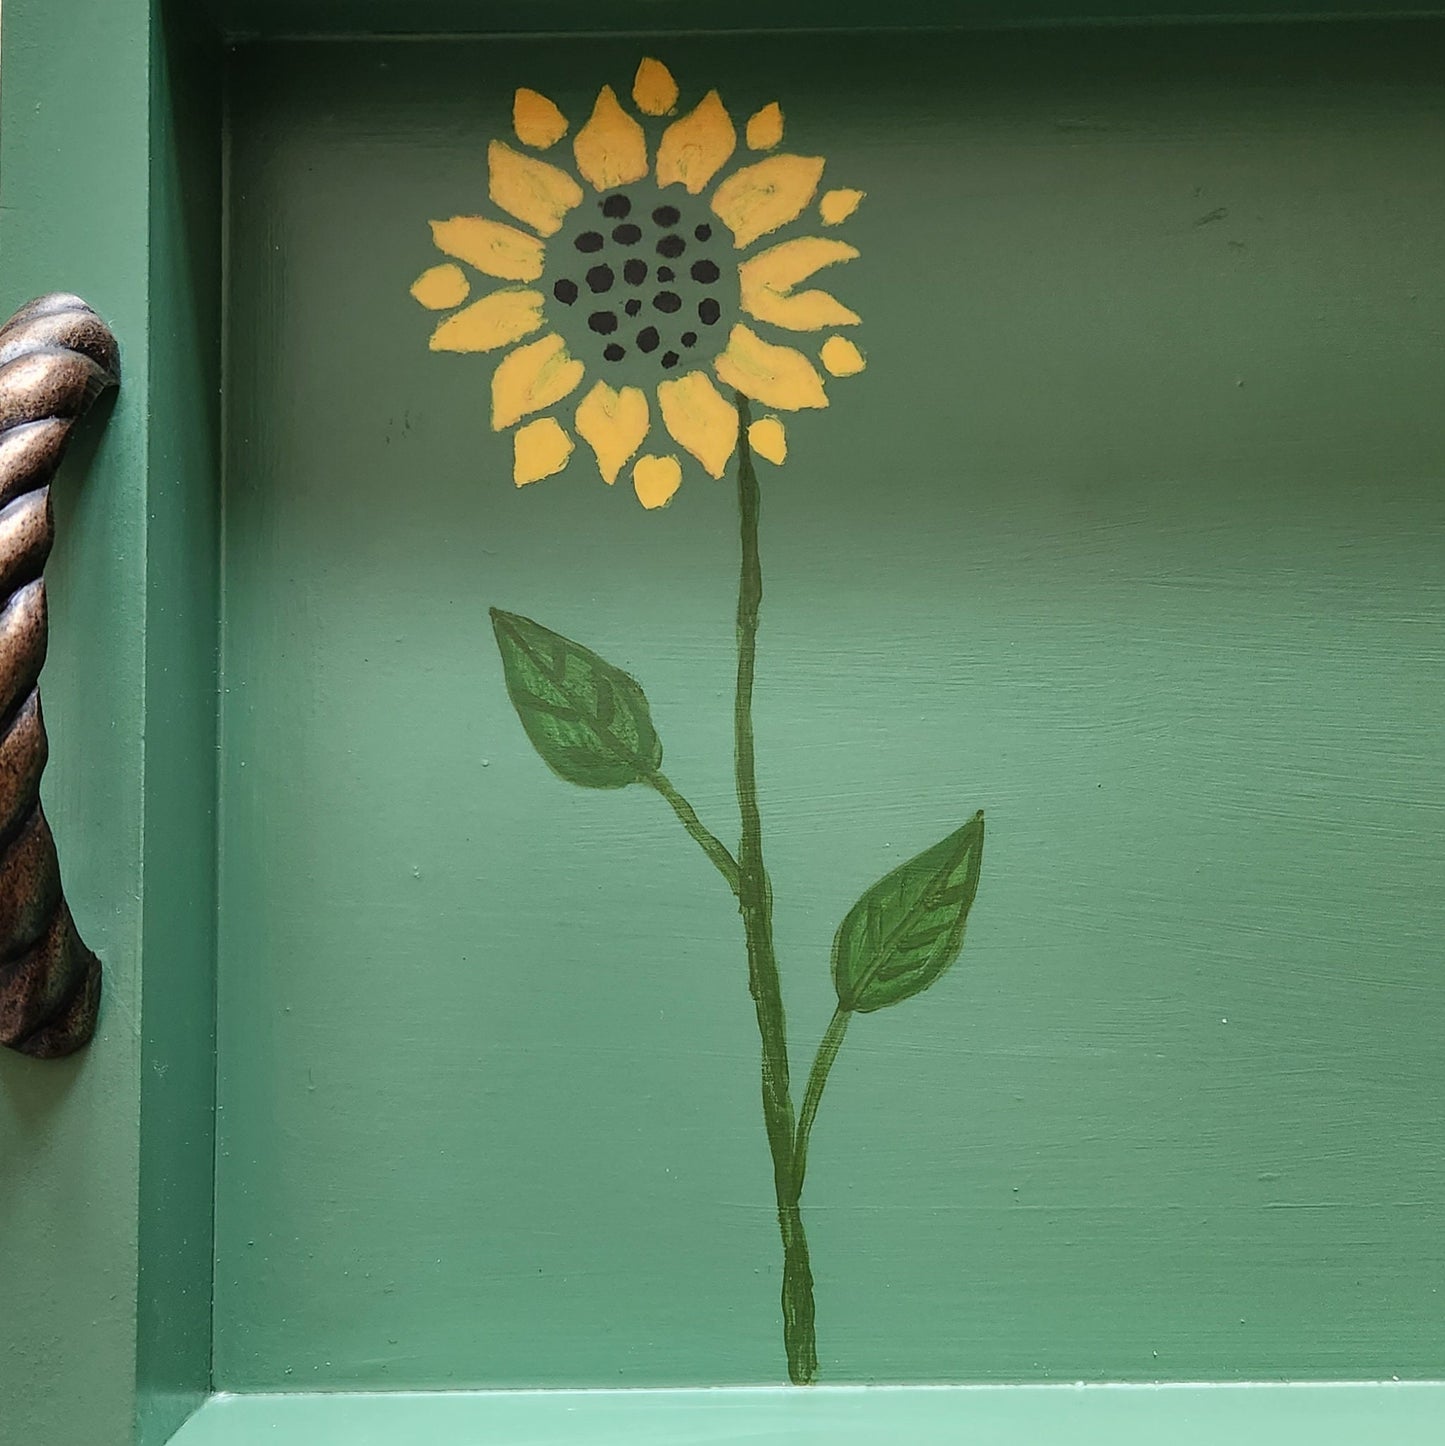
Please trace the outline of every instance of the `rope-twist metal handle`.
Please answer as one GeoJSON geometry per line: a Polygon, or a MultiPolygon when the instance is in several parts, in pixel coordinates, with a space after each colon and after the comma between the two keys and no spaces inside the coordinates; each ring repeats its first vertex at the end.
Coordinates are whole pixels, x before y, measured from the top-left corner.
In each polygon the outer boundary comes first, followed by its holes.
{"type": "Polygon", "coordinates": [[[118,381],[118,347],[108,327],[78,297],[55,293],[27,304],[0,329],[0,1044],[36,1057],[65,1056],[87,1044],[94,1030],[100,994],[101,963],[80,939],[62,890],[55,845],[39,800],[39,783],[49,754],[37,685],[48,647],[44,567],[55,537],[49,489],[75,425],[98,395],[118,381]]]}

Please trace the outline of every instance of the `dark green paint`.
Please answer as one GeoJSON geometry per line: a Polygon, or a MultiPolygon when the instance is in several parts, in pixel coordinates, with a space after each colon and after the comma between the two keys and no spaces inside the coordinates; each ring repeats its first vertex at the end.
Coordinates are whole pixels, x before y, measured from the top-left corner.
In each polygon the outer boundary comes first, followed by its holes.
{"type": "Polygon", "coordinates": [[[738,395],[737,488],[740,541],[740,566],[736,616],[737,664],[734,703],[734,780],[741,823],[738,899],[746,945],[749,984],[761,1042],[761,1094],[783,1252],[781,1295],[782,1323],[789,1379],[795,1384],[810,1384],[817,1375],[814,1283],[800,1200],[803,1181],[795,1166],[795,1119],[791,1091],[786,1018],[775,946],[773,890],[764,859],[761,813],[756,773],[754,693],[763,580],[759,538],[761,494],[748,440],[750,419],[748,401],[738,395]]]}
{"type": "Polygon", "coordinates": [[[871,887],[847,915],[835,938],[832,968],[840,1003],[819,1047],[796,1122],[792,1097],[786,1015],[774,940],[772,884],[764,864],[753,713],[763,581],[760,541],[762,493],[749,442],[750,403],[737,394],[736,466],[740,541],[733,771],[742,833],[735,857],[701,822],[692,806],[660,773],[662,752],[640,684],[586,648],[521,616],[490,610],[509,696],[535,749],[563,780],[608,789],[649,782],[666,798],[737,896],[747,951],[748,979],[761,1041],[761,1092],[764,1126],[770,1152],[783,1254],[781,1297],[782,1332],[789,1380],[796,1385],[812,1385],[818,1374],[814,1280],[802,1208],[808,1142],[825,1084],[843,1039],[849,1013],[874,1011],[915,995],[936,981],[961,950],[966,917],[978,890],[983,838],[983,814],[871,887]]]}
{"type": "Polygon", "coordinates": [[[833,944],[832,972],[841,1010],[867,1013],[903,1001],[931,986],[957,957],[963,942],[966,920],[978,890],[983,848],[984,822],[980,812],[966,825],[887,875],[863,894],[840,925],[833,944]]]}
{"type": "Polygon", "coordinates": [[[645,694],[636,680],[609,664],[590,650],[528,619],[492,608],[491,616],[509,696],[535,749],[561,779],[586,787],[612,789],[646,781],[660,770],[663,748],[654,728],[645,694]]]}

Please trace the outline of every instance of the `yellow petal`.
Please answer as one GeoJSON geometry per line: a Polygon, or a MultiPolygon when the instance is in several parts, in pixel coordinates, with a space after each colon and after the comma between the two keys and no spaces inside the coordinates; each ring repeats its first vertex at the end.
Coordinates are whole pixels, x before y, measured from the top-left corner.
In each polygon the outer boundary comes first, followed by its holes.
{"type": "Polygon", "coordinates": [[[508,354],[497,367],[492,383],[492,426],[495,431],[504,430],[527,415],[562,400],[580,384],[584,371],[582,363],[571,358],[560,335],[549,334],[508,354]]]}
{"type": "Polygon", "coordinates": [[[621,469],[640,447],[646,438],[650,423],[649,410],[645,393],[636,387],[624,387],[618,392],[604,382],[598,381],[578,406],[575,417],[576,429],[592,448],[602,477],[610,485],[614,483],[621,469]]]}
{"type": "Polygon", "coordinates": [[[775,465],[781,465],[785,460],[787,453],[785,426],[779,418],[769,416],[752,423],[748,430],[749,443],[753,451],[775,465]]]}
{"type": "Polygon", "coordinates": [[[828,405],[821,378],[807,358],[793,348],[769,344],[740,324],[732,328],[727,349],[714,361],[714,369],[723,383],[766,405],[789,411],[807,408],[822,408],[828,405]]]}
{"type": "Polygon", "coordinates": [[[755,319],[793,330],[812,331],[859,322],[859,317],[829,294],[817,289],[793,295],[794,286],[821,268],[857,257],[858,250],[840,241],[816,237],[803,237],[781,243],[744,261],[739,268],[741,305],[755,319]]]}
{"type": "Polygon", "coordinates": [[[460,216],[430,223],[434,242],[444,253],[466,262],[487,275],[503,280],[530,281],[538,279],[544,270],[544,246],[537,239],[503,223],[476,216],[460,216]]]}
{"type": "Polygon", "coordinates": [[[584,195],[580,187],[568,173],[537,158],[521,154],[499,140],[493,140],[489,145],[490,197],[494,203],[544,236],[551,236],[560,229],[568,211],[581,203],[584,195]]]}
{"type": "Polygon", "coordinates": [[[735,172],[719,185],[712,200],[712,210],[733,230],[736,247],[742,248],[798,217],[812,200],[824,168],[824,158],[786,154],[767,158],[735,172]]]}
{"type": "Polygon", "coordinates": [[[784,130],[784,118],[778,102],[772,102],[755,113],[747,122],[746,137],[748,147],[753,150],[770,150],[782,141],[784,130]]]}
{"type": "Polygon", "coordinates": [[[731,155],[736,145],[736,133],[731,119],[722,104],[717,90],[709,92],[693,111],[670,125],[663,136],[658,149],[656,172],[659,185],[683,184],[694,196],[702,190],[731,155]]]}
{"type": "Polygon", "coordinates": [[[654,509],[665,505],[677,491],[681,481],[681,464],[675,456],[649,456],[641,457],[633,468],[633,479],[634,489],[639,500],[645,508],[654,509]]]}
{"type": "Polygon", "coordinates": [[[531,89],[520,88],[515,92],[513,111],[514,130],[519,140],[529,146],[539,149],[550,148],[567,133],[568,122],[560,110],[549,98],[531,89]]]}
{"type": "Polygon", "coordinates": [[[865,369],[866,363],[862,354],[852,341],[842,336],[832,336],[821,347],[820,357],[825,368],[832,376],[843,377],[855,375],[865,369]]]}
{"type": "Polygon", "coordinates": [[[448,309],[461,304],[468,297],[470,290],[469,282],[460,268],[449,262],[428,268],[411,286],[410,293],[422,306],[432,310],[448,309]]]}
{"type": "Polygon", "coordinates": [[[600,192],[641,179],[648,173],[648,160],[645,136],[640,124],[623,110],[610,86],[603,86],[598,95],[591,117],[574,139],[574,151],[579,171],[600,192]]]}
{"type": "Polygon", "coordinates": [[[640,63],[635,77],[632,94],[635,103],[643,113],[652,116],[660,116],[671,112],[677,102],[678,88],[673,77],[667,67],[659,61],[645,57],[640,63]]]}
{"type": "Polygon", "coordinates": [[[837,225],[849,218],[857,209],[866,194],[864,191],[852,189],[834,189],[826,192],[819,201],[819,212],[825,225],[837,225]]]}
{"type": "Polygon", "coordinates": [[[719,393],[708,376],[699,371],[659,384],[657,393],[664,424],[674,440],[699,461],[706,471],[716,479],[722,476],[733,453],[738,427],[737,412],[719,393]]]}
{"type": "Polygon", "coordinates": [[[554,418],[544,417],[523,426],[514,434],[514,482],[520,487],[556,474],[565,468],[575,445],[566,432],[554,418]]]}
{"type": "Polygon", "coordinates": [[[493,292],[441,322],[435,330],[430,341],[432,351],[484,352],[508,345],[541,328],[543,322],[541,309],[545,298],[539,291],[507,289],[493,292]]]}

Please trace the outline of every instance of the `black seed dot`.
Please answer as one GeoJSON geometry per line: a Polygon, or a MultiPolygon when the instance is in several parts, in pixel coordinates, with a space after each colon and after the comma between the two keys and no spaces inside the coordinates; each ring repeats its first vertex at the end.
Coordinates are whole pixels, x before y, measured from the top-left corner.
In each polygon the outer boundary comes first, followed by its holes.
{"type": "Polygon", "coordinates": [[[642,303],[638,298],[631,298],[625,304],[624,309],[627,315],[631,316],[635,316],[640,312],[642,303]]]}
{"type": "Polygon", "coordinates": [[[683,346],[688,347],[694,346],[697,342],[698,338],[696,332],[689,331],[683,333],[680,339],[683,346]]]}
{"type": "Polygon", "coordinates": [[[704,223],[699,225],[695,228],[694,235],[698,241],[706,241],[710,239],[712,235],[712,229],[710,225],[704,223]]]}
{"type": "Polygon", "coordinates": [[[655,308],[665,313],[673,313],[679,310],[681,306],[681,299],[676,293],[669,291],[663,291],[656,294],[652,301],[655,308]]]}
{"type": "Polygon", "coordinates": [[[673,268],[665,266],[658,267],[657,276],[660,281],[669,282],[673,281],[675,277],[675,273],[673,268]]]}
{"type": "Polygon", "coordinates": [[[676,225],[681,216],[678,208],[668,205],[664,205],[655,209],[652,213],[652,219],[659,227],[670,227],[676,225]]]}
{"type": "Polygon", "coordinates": [[[610,311],[593,312],[588,319],[589,328],[599,334],[607,335],[617,330],[618,321],[614,312],[610,311]]]}
{"type": "Polygon", "coordinates": [[[625,279],[628,284],[635,286],[642,284],[647,278],[648,268],[645,262],[637,258],[631,258],[624,263],[623,274],[625,279]]]}
{"type": "Polygon", "coordinates": [[[718,300],[709,296],[698,304],[698,314],[701,321],[707,325],[712,325],[718,321],[721,309],[718,300]]]}
{"type": "Polygon", "coordinates": [[[599,294],[610,290],[614,282],[614,274],[610,266],[604,264],[590,268],[586,275],[587,284],[592,292],[599,294]]]}
{"type": "Polygon", "coordinates": [[[589,231],[583,233],[576,238],[575,245],[578,250],[585,253],[592,253],[600,250],[604,244],[604,238],[599,232],[589,231]]]}
{"type": "Polygon", "coordinates": [[[619,219],[626,217],[630,213],[631,205],[630,199],[623,193],[614,193],[603,200],[601,204],[602,213],[608,218],[619,219]]]}
{"type": "Polygon", "coordinates": [[[639,348],[646,353],[654,351],[660,343],[660,337],[656,328],[648,327],[638,333],[636,340],[639,348]]]}
{"type": "Polygon", "coordinates": [[[614,241],[623,245],[634,245],[641,239],[641,229],[633,223],[626,223],[615,227],[611,235],[614,241]]]}
{"type": "Polygon", "coordinates": [[[564,304],[570,305],[576,300],[580,290],[574,281],[564,278],[557,281],[554,286],[553,291],[555,298],[564,304]]]}
{"type": "Polygon", "coordinates": [[[693,263],[690,269],[690,274],[695,281],[704,284],[710,284],[718,280],[720,271],[716,263],[706,258],[693,263]]]}
{"type": "Polygon", "coordinates": [[[622,360],[626,356],[625,348],[616,343],[609,343],[604,349],[603,355],[608,361],[615,362],[622,360]]]}
{"type": "Polygon", "coordinates": [[[657,250],[659,254],[670,259],[676,258],[682,255],[686,248],[686,244],[682,237],[672,233],[661,238],[657,244],[657,250]]]}
{"type": "Polygon", "coordinates": [[[665,368],[671,368],[676,366],[680,359],[679,354],[674,351],[668,351],[661,358],[661,365],[665,368]]]}

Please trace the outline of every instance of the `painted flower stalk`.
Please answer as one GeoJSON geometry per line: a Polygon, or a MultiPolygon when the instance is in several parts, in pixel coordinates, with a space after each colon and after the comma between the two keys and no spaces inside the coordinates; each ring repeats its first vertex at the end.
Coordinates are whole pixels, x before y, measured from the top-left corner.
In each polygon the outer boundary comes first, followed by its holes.
{"type": "Polygon", "coordinates": [[[817,232],[840,226],[856,211],[862,191],[823,187],[824,159],[781,151],[785,117],[776,102],[757,110],[742,127],[749,160],[732,170],[738,129],[715,90],[677,119],[678,88],[666,66],[645,58],[632,82],[633,115],[606,85],[572,143],[575,171],[544,159],[571,129],[560,109],[536,90],[517,90],[512,121],[521,150],[500,139],[489,148],[490,199],[509,219],[467,215],[432,222],[433,240],[449,259],[428,268],[411,287],[418,302],[445,315],[431,335],[434,352],[503,352],[491,380],[491,425],[513,435],[513,480],[519,488],[564,471],[583,441],[607,485],[627,471],[644,508],[670,503],[690,465],[717,479],[736,471],[740,545],[733,769],[741,827],[735,851],[707,827],[663,772],[663,750],[642,685],[594,652],[524,616],[492,609],[508,695],[535,750],[562,780],[590,788],[650,787],[662,797],[716,869],[737,902],[760,1044],[760,1094],[782,1245],[781,1317],[788,1376],[797,1385],[817,1377],[814,1281],[802,1205],[810,1138],[828,1078],[853,1017],[904,1001],[932,985],[958,956],[981,874],[983,813],[864,890],[837,930],[830,957],[837,1002],[795,1111],[788,1036],[756,779],[753,702],[763,589],[760,526],[763,497],[754,458],[782,465],[788,450],[783,413],[829,406],[825,380],[861,373],[865,358],[847,334],[860,317],[830,293],[804,283],[859,254],[847,241],[817,232]],[[473,299],[474,274],[507,284],[473,299]],[[819,365],[793,342],[812,335],[819,365]]]}

